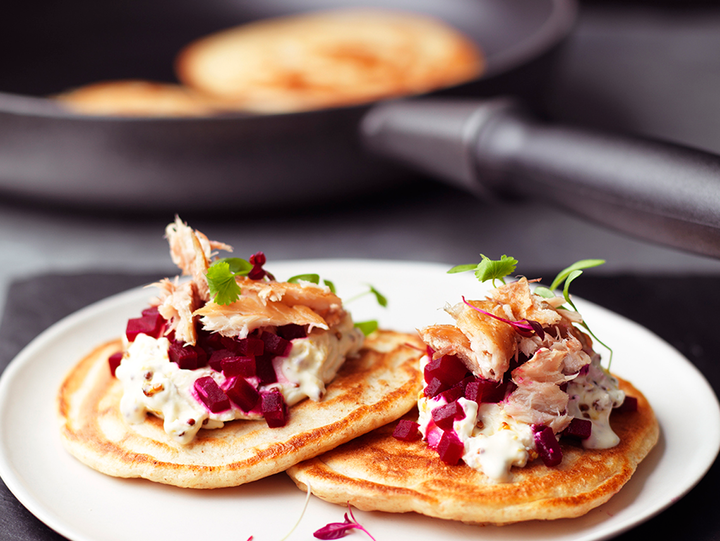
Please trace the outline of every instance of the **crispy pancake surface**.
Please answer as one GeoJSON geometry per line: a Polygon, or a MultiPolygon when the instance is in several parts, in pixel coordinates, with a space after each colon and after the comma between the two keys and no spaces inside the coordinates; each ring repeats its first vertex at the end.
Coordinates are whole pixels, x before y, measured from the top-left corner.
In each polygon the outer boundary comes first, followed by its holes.
{"type": "Polygon", "coordinates": [[[176,60],[176,71],[179,79],[187,86],[226,100],[236,108],[259,112],[286,112],[362,103],[382,98],[419,93],[468,81],[478,76],[484,68],[484,59],[473,43],[458,31],[441,21],[415,13],[376,9],[338,9],[258,21],[209,35],[190,44],[181,51],[176,60]]]}
{"type": "MultiPolygon", "coordinates": [[[[291,467],[287,473],[303,491],[310,485],[313,494],[332,503],[349,504],[363,510],[377,510],[389,512],[415,512],[435,517],[473,523],[498,525],[536,519],[545,520],[580,516],[610,499],[629,479],[658,440],[659,427],[651,407],[643,395],[628,382],[620,380],[621,387],[627,394],[638,398],[637,412],[617,413],[611,417],[612,427],[620,438],[620,444],[613,448],[601,450],[586,450],[579,446],[562,444],[564,458],[559,467],[547,467],[538,459],[521,468],[513,468],[513,480],[508,483],[495,483],[482,473],[461,463],[454,466],[445,464],[424,441],[406,442],[395,439],[392,435],[395,423],[387,425],[320,456],[291,467]]],[[[418,417],[415,411],[406,417],[413,420],[418,417]]]]}
{"type": "Polygon", "coordinates": [[[120,382],[111,376],[108,367],[107,357],[122,347],[120,341],[111,342],[97,348],[72,369],[61,387],[58,398],[58,409],[61,425],[61,438],[66,449],[83,463],[106,474],[119,477],[139,477],[166,484],[194,488],[213,488],[235,486],[278,473],[303,460],[309,459],[400,417],[413,407],[420,389],[422,376],[417,366],[423,348],[416,336],[379,330],[368,338],[359,355],[346,361],[321,401],[306,400],[292,407],[288,424],[281,428],[268,428],[265,421],[232,421],[220,429],[204,430],[188,445],[177,444],[164,432],[161,419],[148,415],[145,422],[130,426],[122,418],[118,405],[123,391],[120,382]]]}

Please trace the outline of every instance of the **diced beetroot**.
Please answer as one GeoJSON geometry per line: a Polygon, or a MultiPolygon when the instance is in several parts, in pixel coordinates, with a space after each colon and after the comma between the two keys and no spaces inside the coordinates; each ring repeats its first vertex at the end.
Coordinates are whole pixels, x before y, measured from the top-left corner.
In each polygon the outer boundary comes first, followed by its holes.
{"type": "Polygon", "coordinates": [[[139,317],[141,318],[132,318],[128,320],[126,327],[126,334],[127,338],[130,342],[134,341],[138,334],[145,334],[157,338],[160,336],[164,327],[165,320],[158,314],[139,317]]]}
{"type": "Polygon", "coordinates": [[[233,352],[227,349],[220,349],[212,352],[208,360],[208,365],[214,370],[220,372],[222,369],[222,361],[227,358],[231,358],[236,356],[233,352]]]}
{"type": "Polygon", "coordinates": [[[445,431],[443,434],[438,444],[436,449],[441,459],[447,464],[454,465],[458,463],[462,457],[464,450],[464,446],[456,434],[450,431],[445,431]]]}
{"type": "Polygon", "coordinates": [[[405,419],[401,419],[396,426],[393,432],[393,437],[402,441],[410,442],[419,440],[422,436],[419,430],[419,424],[410,420],[405,419]]]}
{"type": "Polygon", "coordinates": [[[433,398],[445,391],[448,390],[448,386],[438,379],[433,377],[427,384],[424,390],[424,395],[429,398],[433,398]]]}
{"type": "Polygon", "coordinates": [[[228,397],[217,384],[213,378],[209,376],[205,376],[197,379],[194,383],[194,389],[199,400],[213,413],[218,413],[230,409],[230,402],[228,397]]]}
{"type": "Polygon", "coordinates": [[[549,467],[557,466],[561,463],[563,456],[560,446],[551,428],[546,426],[540,426],[538,427],[533,427],[534,431],[534,439],[537,453],[545,465],[549,467]]]}
{"type": "Polygon", "coordinates": [[[503,400],[506,394],[508,387],[512,382],[497,382],[481,378],[476,378],[475,380],[468,383],[465,389],[465,398],[475,401],[479,404],[484,403],[497,403],[503,400]]]}
{"type": "Polygon", "coordinates": [[[277,328],[277,334],[287,340],[291,340],[295,339],[306,338],[307,334],[305,326],[294,324],[289,324],[277,328]]]}
{"type": "Polygon", "coordinates": [[[269,384],[277,382],[277,376],[272,363],[273,355],[266,354],[255,357],[255,361],[256,375],[262,384],[269,384]]]}
{"type": "Polygon", "coordinates": [[[152,306],[145,308],[141,313],[142,316],[154,316],[159,314],[159,311],[157,306],[152,306]]]}
{"type": "Polygon", "coordinates": [[[285,426],[287,422],[288,416],[287,407],[282,394],[278,389],[274,388],[269,391],[261,394],[261,411],[269,427],[274,428],[285,426]]]}
{"type": "Polygon", "coordinates": [[[233,402],[244,411],[248,412],[254,409],[257,405],[260,399],[260,393],[248,382],[243,377],[238,377],[233,380],[230,386],[226,389],[226,393],[233,402]]]}
{"type": "Polygon", "coordinates": [[[451,355],[447,355],[431,360],[426,366],[424,370],[425,381],[429,383],[434,377],[443,382],[447,387],[451,387],[464,378],[468,372],[467,368],[461,360],[455,356],[451,355]]]}
{"type": "Polygon", "coordinates": [[[212,332],[202,331],[199,333],[198,342],[202,348],[210,352],[220,349],[227,349],[223,343],[223,339],[222,335],[212,332]]]}
{"type": "Polygon", "coordinates": [[[562,436],[565,437],[577,440],[584,440],[591,436],[592,428],[592,423],[590,420],[577,418],[573,418],[567,428],[562,432],[562,436]]]}
{"type": "Polygon", "coordinates": [[[239,355],[253,357],[264,353],[264,342],[258,338],[252,337],[245,338],[229,337],[222,337],[221,340],[223,348],[228,349],[239,355]]]}
{"type": "Polygon", "coordinates": [[[444,430],[452,430],[454,421],[465,418],[465,413],[461,405],[456,401],[455,401],[433,409],[431,414],[433,420],[438,427],[444,430]]]}
{"type": "Polygon", "coordinates": [[[178,365],[182,369],[194,370],[201,366],[200,362],[205,362],[204,352],[198,348],[189,345],[185,345],[180,342],[175,341],[171,343],[168,352],[170,360],[178,365]],[[201,353],[202,357],[198,356],[198,349],[201,353]]]}
{"type": "Polygon", "coordinates": [[[110,372],[113,377],[115,377],[116,370],[122,360],[123,354],[122,350],[109,356],[108,360],[110,372]]]}
{"type": "Polygon", "coordinates": [[[275,334],[268,332],[263,332],[261,336],[264,346],[265,353],[269,353],[275,356],[287,356],[292,345],[291,342],[275,334]]]}
{"type": "Polygon", "coordinates": [[[449,389],[440,393],[439,397],[443,398],[447,404],[455,401],[459,398],[464,396],[464,386],[461,384],[457,384],[449,389]]]}
{"type": "Polygon", "coordinates": [[[633,412],[638,410],[638,401],[636,397],[628,396],[626,395],[624,400],[622,404],[618,407],[613,410],[614,412],[623,413],[629,412],[633,412]]]}
{"type": "Polygon", "coordinates": [[[256,365],[254,357],[238,356],[232,356],[222,359],[221,364],[221,368],[226,377],[240,376],[244,378],[252,377],[256,375],[256,365]]]}

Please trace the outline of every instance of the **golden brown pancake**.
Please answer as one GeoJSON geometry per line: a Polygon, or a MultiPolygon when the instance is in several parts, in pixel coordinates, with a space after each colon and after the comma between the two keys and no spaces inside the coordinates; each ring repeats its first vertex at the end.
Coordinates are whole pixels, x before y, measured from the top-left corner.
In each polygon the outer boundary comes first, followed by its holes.
{"type": "MultiPolygon", "coordinates": [[[[523,468],[512,468],[513,478],[510,483],[496,483],[480,472],[463,464],[446,465],[424,441],[405,442],[391,436],[396,423],[387,425],[320,456],[291,467],[287,473],[303,491],[310,485],[312,493],[324,500],[343,505],[349,504],[362,510],[375,510],[400,513],[412,511],[430,516],[470,523],[505,524],[536,519],[545,520],[580,516],[605,502],[621,489],[658,440],[659,427],[651,407],[643,395],[628,382],[620,380],[621,388],[629,395],[638,398],[637,412],[616,413],[611,416],[612,429],[620,436],[620,444],[614,448],[599,450],[586,450],[579,446],[562,443],[563,461],[558,467],[546,467],[538,458],[523,468]]],[[[418,412],[412,412],[406,418],[416,420],[418,412]]]]}
{"type": "Polygon", "coordinates": [[[55,96],[59,103],[75,113],[90,115],[139,116],[168,116],[172,117],[183,116],[202,116],[215,113],[218,109],[211,99],[181,85],[170,84],[139,80],[117,80],[94,83],[73,89],[55,96]]]}
{"type": "Polygon", "coordinates": [[[122,347],[120,341],[114,341],[97,348],[72,369],[61,387],[58,399],[62,441],[68,451],[85,464],[106,474],[119,477],[139,477],[162,483],[191,488],[215,488],[239,485],[283,471],[292,465],[315,456],[400,417],[414,406],[422,383],[417,361],[424,350],[415,335],[378,331],[367,338],[359,356],[348,359],[319,402],[306,400],[290,408],[289,422],[282,428],[269,428],[264,421],[231,421],[221,429],[201,430],[189,445],[176,444],[163,430],[162,420],[149,415],[144,423],[129,425],[123,419],[118,407],[122,392],[121,383],[110,375],[107,357],[122,347]]]}
{"type": "Polygon", "coordinates": [[[477,77],[483,71],[484,61],[476,46],[458,31],[439,20],[415,13],[373,9],[342,9],[263,20],[219,32],[193,42],[180,52],[176,61],[176,73],[181,82],[208,95],[223,99],[236,108],[267,113],[305,110],[367,102],[383,98],[420,93],[465,82],[477,77]]]}

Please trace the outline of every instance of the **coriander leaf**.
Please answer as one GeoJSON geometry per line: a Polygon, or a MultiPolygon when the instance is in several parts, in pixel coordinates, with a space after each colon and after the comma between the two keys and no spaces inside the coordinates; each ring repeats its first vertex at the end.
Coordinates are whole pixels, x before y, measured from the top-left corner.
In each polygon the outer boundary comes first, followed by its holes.
{"type": "Polygon", "coordinates": [[[235,275],[230,271],[230,265],[227,261],[219,260],[210,266],[206,274],[209,289],[211,297],[217,304],[226,305],[233,303],[237,300],[241,292],[240,288],[235,279],[235,275]]]}
{"type": "Polygon", "coordinates": [[[378,322],[375,320],[368,320],[370,321],[359,322],[355,322],[354,326],[362,331],[365,336],[367,336],[378,329],[378,322]]]}
{"type": "Polygon", "coordinates": [[[575,270],[580,270],[597,266],[604,264],[606,260],[598,259],[584,259],[586,260],[581,260],[566,268],[560,272],[552,283],[550,287],[551,290],[557,289],[564,280],[575,270]]]}
{"type": "Polygon", "coordinates": [[[495,280],[499,280],[505,283],[504,278],[514,272],[518,261],[514,258],[502,255],[500,260],[490,260],[486,255],[481,254],[482,259],[475,271],[475,275],[479,281],[483,282],[492,280],[495,285],[495,280]]]}
{"type": "Polygon", "coordinates": [[[300,281],[304,281],[316,284],[319,284],[320,278],[318,274],[311,273],[307,274],[302,274],[291,277],[287,281],[291,283],[297,283],[300,281]]]}

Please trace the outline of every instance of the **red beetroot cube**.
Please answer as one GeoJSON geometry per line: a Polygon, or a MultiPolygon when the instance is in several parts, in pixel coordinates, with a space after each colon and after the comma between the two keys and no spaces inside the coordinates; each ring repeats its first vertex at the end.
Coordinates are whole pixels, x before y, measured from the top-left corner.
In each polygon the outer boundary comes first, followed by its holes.
{"type": "Polygon", "coordinates": [[[455,401],[433,409],[431,414],[433,420],[438,427],[444,430],[452,430],[454,421],[464,419],[465,417],[465,412],[461,405],[456,401],[455,401]]]}
{"type": "Polygon", "coordinates": [[[116,370],[122,361],[123,353],[122,351],[112,354],[108,359],[109,367],[111,375],[115,377],[116,370]]]}
{"type": "Polygon", "coordinates": [[[288,419],[288,415],[287,406],[281,393],[278,389],[274,388],[269,391],[261,394],[261,411],[269,427],[274,428],[285,426],[288,419]]]}
{"type": "Polygon", "coordinates": [[[396,426],[393,432],[393,437],[399,440],[409,442],[419,440],[422,436],[419,430],[419,424],[410,420],[405,419],[401,419],[396,426]]]}
{"type": "Polygon", "coordinates": [[[479,404],[484,403],[498,403],[504,399],[508,386],[508,382],[497,382],[481,378],[476,378],[475,380],[468,383],[465,389],[465,398],[475,401],[479,404]]]}
{"type": "Polygon", "coordinates": [[[291,342],[275,334],[267,332],[262,332],[261,338],[264,344],[264,348],[265,354],[269,353],[275,356],[287,356],[292,345],[291,342]]]}
{"type": "Polygon", "coordinates": [[[638,407],[638,401],[636,397],[629,396],[625,396],[623,403],[618,407],[613,410],[614,412],[621,413],[632,412],[637,411],[638,407]]]}
{"type": "Polygon", "coordinates": [[[433,377],[427,384],[424,389],[424,395],[429,398],[433,398],[445,391],[448,390],[448,386],[441,381],[437,378],[433,377]]]}
{"type": "Polygon", "coordinates": [[[208,365],[214,370],[220,372],[222,369],[222,361],[228,358],[235,357],[235,354],[231,351],[227,349],[220,349],[212,352],[208,360],[208,365]]]}
{"type": "Polygon", "coordinates": [[[567,428],[562,432],[562,436],[576,440],[583,440],[589,438],[592,430],[592,422],[586,419],[573,418],[567,428]]]}
{"type": "Polygon", "coordinates": [[[467,368],[460,359],[453,355],[447,355],[431,360],[426,366],[424,370],[425,381],[429,383],[434,377],[443,382],[447,387],[451,387],[463,379],[464,379],[468,371],[467,368]]]}
{"type": "Polygon", "coordinates": [[[231,400],[245,412],[249,412],[255,408],[260,400],[260,393],[247,381],[241,377],[233,379],[230,386],[226,389],[226,393],[231,400]]]}
{"type": "Polygon", "coordinates": [[[542,426],[537,427],[533,427],[534,431],[534,440],[537,452],[545,465],[549,467],[557,466],[561,463],[563,456],[559,443],[550,427],[542,426]]]}
{"type": "Polygon", "coordinates": [[[274,356],[270,354],[265,354],[255,358],[256,375],[262,384],[270,384],[275,383],[278,381],[276,372],[275,371],[272,360],[274,356]]]}
{"type": "Polygon", "coordinates": [[[205,405],[210,412],[217,413],[230,409],[230,401],[228,397],[217,384],[213,378],[209,376],[205,376],[197,379],[194,383],[194,389],[198,399],[205,405]]]}
{"type": "Polygon", "coordinates": [[[287,340],[306,338],[307,334],[305,326],[300,325],[296,324],[289,324],[277,328],[277,334],[287,340]]]}
{"type": "Polygon", "coordinates": [[[157,314],[144,316],[137,318],[132,318],[128,320],[126,327],[126,334],[127,338],[130,342],[134,341],[138,334],[145,334],[157,338],[160,336],[163,330],[165,321],[160,315],[156,313],[157,314]]]}
{"type": "Polygon", "coordinates": [[[221,364],[221,370],[226,377],[231,377],[240,376],[244,378],[252,377],[256,375],[256,365],[254,357],[238,356],[232,356],[222,359],[221,364]]]}
{"type": "Polygon", "coordinates": [[[438,444],[436,449],[441,459],[444,462],[451,465],[456,465],[462,457],[464,450],[464,446],[458,437],[454,432],[446,431],[443,434],[438,444]]]}
{"type": "Polygon", "coordinates": [[[182,369],[193,370],[199,368],[198,359],[198,353],[195,347],[187,345],[187,346],[180,342],[171,342],[168,352],[169,359],[177,364],[182,369]]]}

